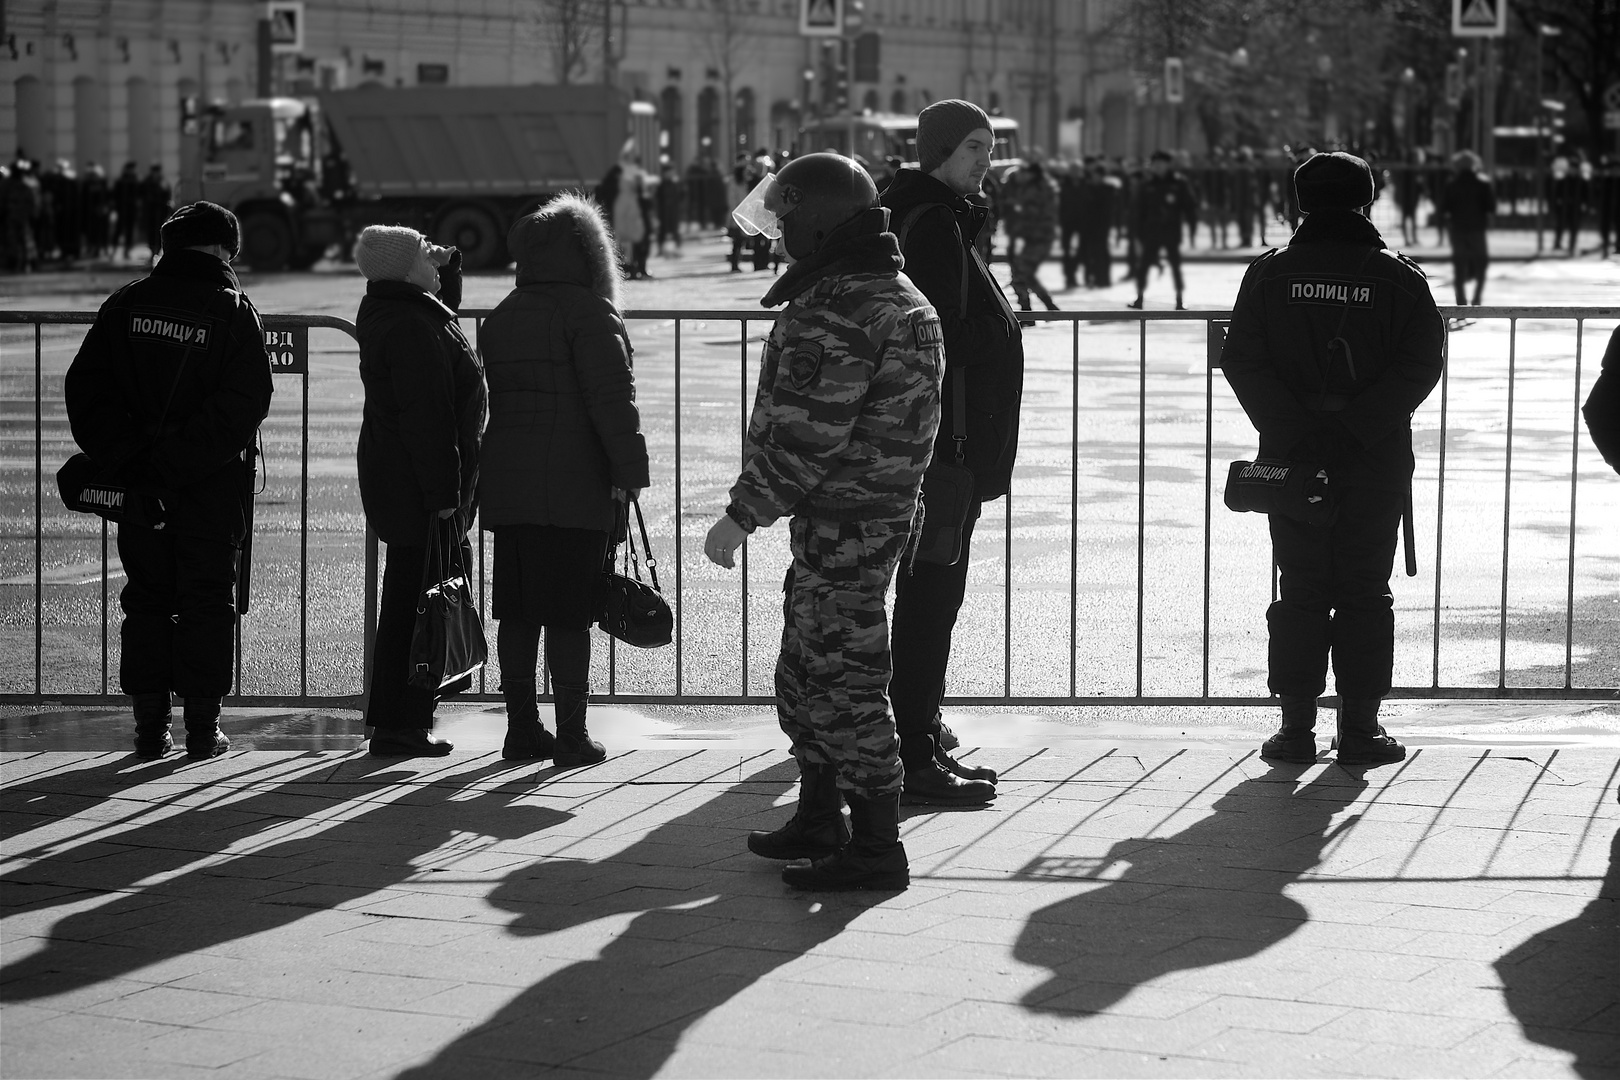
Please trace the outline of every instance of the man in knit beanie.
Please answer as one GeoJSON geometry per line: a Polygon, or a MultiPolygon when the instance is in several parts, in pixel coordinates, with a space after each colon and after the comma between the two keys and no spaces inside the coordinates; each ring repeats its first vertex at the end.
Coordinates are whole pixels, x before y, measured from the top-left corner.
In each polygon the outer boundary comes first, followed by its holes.
{"type": "Polygon", "coordinates": [[[959,744],[940,714],[955,622],[964,597],[973,529],[983,503],[1008,494],[1015,455],[1024,363],[1020,325],[1002,289],[982,259],[974,242],[988,227],[981,186],[990,169],[994,138],[989,116],[971,101],[947,100],[932,104],[918,117],[917,146],[920,168],[901,168],[882,196],[905,259],[904,272],[933,304],[942,322],[947,367],[933,460],[962,465],[973,475],[973,491],[965,500],[948,500],[938,480],[925,477],[923,491],[926,516],[918,555],[897,573],[891,640],[893,674],[889,689],[905,773],[902,800],[908,804],[982,806],[996,798],[994,770],[966,766],[949,753],[959,744]],[[953,504],[962,508],[958,518],[949,513],[953,504]],[[940,543],[942,534],[958,542],[940,543]]]}
{"type": "MultiPolygon", "coordinates": [[[[1373,174],[1365,162],[1351,154],[1316,154],[1300,165],[1293,178],[1302,220],[1285,250],[1268,252],[1251,264],[1237,297],[1221,361],[1223,371],[1260,436],[1259,457],[1325,472],[1338,514],[1329,525],[1309,524],[1278,512],[1268,516],[1274,556],[1280,571],[1278,598],[1269,608],[1268,687],[1281,701],[1281,727],[1261,748],[1261,757],[1299,764],[1314,763],[1317,699],[1324,693],[1330,662],[1339,699],[1337,763],[1351,770],[1400,761],[1406,750],[1377,723],[1381,698],[1391,690],[1394,658],[1394,619],[1390,580],[1403,515],[1410,524],[1413,457],[1410,417],[1439,380],[1445,330],[1422,269],[1388,250],[1364,211],[1374,198],[1373,174]]],[[[1408,574],[1416,574],[1408,525],[1408,574]]]]}

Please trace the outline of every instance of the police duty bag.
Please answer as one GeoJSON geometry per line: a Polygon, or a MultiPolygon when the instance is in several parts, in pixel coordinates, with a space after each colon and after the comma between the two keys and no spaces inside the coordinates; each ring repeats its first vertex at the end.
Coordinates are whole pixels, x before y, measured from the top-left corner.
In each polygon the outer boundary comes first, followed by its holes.
{"type": "Polygon", "coordinates": [[[124,483],[118,472],[101,469],[87,454],[80,452],[70,457],[56,473],[59,494],[65,507],[72,512],[95,514],[113,523],[125,523],[159,529],[164,525],[173,496],[169,491],[142,486],[134,486],[124,483]]]}
{"type": "Polygon", "coordinates": [[[1320,465],[1275,459],[1259,459],[1252,461],[1232,461],[1224,496],[1225,506],[1234,511],[1276,514],[1314,526],[1331,525],[1337,516],[1337,490],[1332,487],[1326,468],[1320,465]]]}

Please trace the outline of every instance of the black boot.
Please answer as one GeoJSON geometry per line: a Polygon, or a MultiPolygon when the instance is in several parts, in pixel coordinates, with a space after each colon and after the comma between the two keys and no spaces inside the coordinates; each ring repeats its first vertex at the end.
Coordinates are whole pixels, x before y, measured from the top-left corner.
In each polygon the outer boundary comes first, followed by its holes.
{"type": "Polygon", "coordinates": [[[137,693],[131,695],[135,724],[134,746],[136,755],[143,760],[154,760],[162,757],[175,746],[169,729],[172,719],[172,696],[166,691],[157,693],[137,693]]]}
{"type": "Polygon", "coordinates": [[[832,766],[800,762],[801,780],[798,803],[794,816],[782,827],[772,832],[752,831],[747,838],[747,846],[753,853],[769,859],[790,860],[822,858],[833,854],[850,841],[851,834],[842,812],[842,800],[836,785],[836,769],[832,766]]]}
{"type": "Polygon", "coordinates": [[[994,800],[997,793],[993,783],[982,779],[965,779],[949,770],[937,758],[937,745],[933,737],[925,735],[907,735],[902,742],[904,770],[902,801],[908,805],[983,806],[994,800]]]}
{"type": "Polygon", "coordinates": [[[221,698],[185,698],[183,714],[186,731],[186,748],[188,758],[192,760],[204,760],[222,755],[231,744],[218,725],[221,708],[221,698]]]}
{"type": "Polygon", "coordinates": [[[558,683],[553,683],[557,732],[554,745],[553,758],[555,765],[562,767],[573,767],[598,763],[606,758],[606,749],[590,738],[586,725],[586,716],[589,699],[589,687],[571,687],[558,683]]]}
{"type": "Polygon", "coordinates": [[[1298,764],[1312,764],[1316,759],[1316,748],[1313,734],[1317,715],[1317,701],[1315,697],[1283,695],[1281,699],[1282,721],[1279,730],[1263,743],[1259,756],[1266,759],[1298,764]]]}
{"type": "Polygon", "coordinates": [[[507,716],[507,731],[501,756],[506,760],[538,760],[552,757],[555,738],[540,722],[535,694],[536,684],[534,679],[521,680],[505,679],[502,688],[507,716]]]}
{"type": "Polygon", "coordinates": [[[1404,759],[1406,755],[1405,747],[1387,733],[1377,721],[1380,699],[1341,698],[1338,716],[1337,764],[1347,767],[1369,767],[1396,762],[1404,759]]]}
{"type": "Polygon", "coordinates": [[[454,749],[453,744],[435,737],[429,728],[374,728],[370,741],[369,751],[372,756],[385,757],[440,757],[449,755],[454,749]]]}
{"type": "Polygon", "coordinates": [[[992,768],[981,766],[970,766],[958,760],[940,742],[936,742],[935,759],[939,766],[963,780],[974,780],[987,782],[993,785],[998,782],[998,773],[992,768]]]}
{"type": "Polygon", "coordinates": [[[807,863],[795,863],[783,869],[782,879],[790,887],[809,890],[842,891],[862,889],[903,890],[909,886],[909,866],[905,850],[899,839],[899,795],[891,794],[874,797],[850,793],[845,796],[851,810],[852,840],[835,854],[807,863]]]}

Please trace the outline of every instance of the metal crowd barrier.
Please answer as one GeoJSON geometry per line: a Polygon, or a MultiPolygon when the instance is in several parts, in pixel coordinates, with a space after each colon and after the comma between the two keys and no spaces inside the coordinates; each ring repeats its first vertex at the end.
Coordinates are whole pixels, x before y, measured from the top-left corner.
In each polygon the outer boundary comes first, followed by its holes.
{"type": "MultiPolygon", "coordinates": [[[[959,626],[957,660],[975,665],[971,678],[951,681],[968,685],[946,698],[953,704],[1034,706],[1148,704],[1164,705],[1249,704],[1266,701],[1263,676],[1248,672],[1234,692],[1230,674],[1212,678],[1212,643],[1218,639],[1213,616],[1227,617],[1227,601],[1216,601],[1217,586],[1224,589],[1233,575],[1227,567],[1214,568],[1218,546],[1223,559],[1231,540],[1216,541],[1216,532],[1232,528],[1224,521],[1218,531],[1215,505],[1227,455],[1216,453],[1218,441],[1235,456],[1249,456],[1253,446],[1253,430],[1217,440],[1217,424],[1229,426],[1235,406],[1223,381],[1215,378],[1228,311],[1200,311],[1068,311],[1027,314],[1030,320],[1068,325],[1068,365],[1053,360],[1053,348],[1032,356],[1025,400],[1026,433],[1034,404],[1063,411],[1054,394],[1035,402],[1028,387],[1038,380],[1046,384],[1068,383],[1068,452],[1066,469],[1021,458],[1012,496],[988,505],[974,554],[974,564],[1000,563],[1000,626],[993,627],[966,606],[959,626]],[[1149,328],[1170,332],[1187,323],[1205,325],[1199,363],[1165,394],[1169,399],[1196,391],[1202,398],[1202,452],[1196,458],[1201,469],[1200,552],[1196,673],[1187,692],[1161,692],[1153,684],[1186,673],[1191,656],[1166,659],[1153,654],[1163,643],[1155,633],[1157,616],[1150,611],[1151,578],[1162,553],[1174,548],[1174,538],[1165,539],[1149,511],[1150,467],[1149,427],[1160,421],[1158,396],[1150,393],[1149,328]],[[1133,449],[1134,468],[1122,471],[1124,485],[1134,488],[1134,520],[1124,521],[1133,555],[1127,570],[1135,604],[1114,605],[1101,614],[1082,614],[1083,597],[1099,585],[1082,562],[1081,526],[1097,497],[1096,484],[1082,483],[1082,383],[1096,341],[1111,334],[1114,345],[1134,337],[1134,373],[1124,364],[1119,370],[1135,384],[1127,402],[1105,418],[1122,423],[1135,438],[1116,438],[1105,447],[1133,449]],[[1053,470],[1067,473],[1066,571],[1052,573],[1043,585],[1025,589],[1016,580],[1020,566],[1020,533],[1038,534],[1040,508],[1062,505],[1064,492],[1053,481],[1053,470]],[[1067,670],[1044,659],[1039,650],[1058,651],[1036,631],[1043,606],[1049,615],[1054,605],[1042,599],[1060,585],[1067,591],[1067,609],[1054,617],[1067,670]],[[1129,631],[1119,636],[1128,655],[1112,655],[1101,667],[1082,670],[1081,658],[1101,629],[1116,631],[1125,620],[1129,631]],[[1055,676],[1061,684],[1041,694],[1019,686],[1014,673],[1019,666],[1032,664],[1049,683],[1055,676]],[[1099,671],[1127,673],[1116,692],[1095,691],[1099,671]],[[1001,672],[989,685],[983,666],[991,662],[991,636],[1001,672]],[[962,658],[964,639],[978,643],[969,657],[962,658]]],[[[1501,485],[1502,500],[1500,568],[1496,585],[1496,676],[1494,684],[1457,682],[1442,677],[1442,650],[1467,637],[1467,630],[1449,631],[1445,573],[1447,551],[1458,547],[1463,558],[1482,533],[1477,522],[1447,523],[1448,446],[1459,435],[1452,428],[1455,358],[1449,345],[1446,373],[1426,409],[1433,407],[1438,425],[1431,435],[1437,448],[1419,451],[1420,481],[1429,461],[1435,466],[1432,534],[1432,602],[1428,607],[1430,659],[1427,679],[1397,686],[1392,696],[1604,700],[1620,697],[1620,663],[1604,672],[1595,685],[1575,683],[1575,651],[1601,653],[1620,633],[1620,618],[1600,611],[1581,637],[1577,633],[1577,520],[1582,464],[1590,471],[1592,455],[1578,412],[1583,393],[1583,371],[1592,374],[1584,353],[1587,320],[1620,319],[1620,307],[1484,307],[1441,310],[1450,319],[1507,320],[1509,333],[1501,411],[1505,448],[1501,485]],[[1567,368],[1557,377],[1568,380],[1570,454],[1565,476],[1538,478],[1539,483],[1568,484],[1568,515],[1558,526],[1568,532],[1561,617],[1562,675],[1547,685],[1509,685],[1510,585],[1517,583],[1510,557],[1514,535],[1514,452],[1516,396],[1525,380],[1518,373],[1522,322],[1540,334],[1548,322],[1574,329],[1567,368]]],[[[704,530],[721,503],[690,508],[684,502],[689,487],[683,455],[693,441],[701,446],[708,431],[688,432],[693,422],[683,417],[692,397],[717,396],[720,385],[733,400],[697,401],[697,406],[737,407],[736,456],[705,450],[696,467],[702,474],[725,477],[721,487],[735,474],[758,362],[759,340],[771,322],[771,313],[728,310],[640,310],[625,313],[638,349],[637,368],[644,420],[653,449],[655,475],[662,469],[669,473],[668,514],[654,514],[655,548],[662,557],[664,587],[677,616],[673,648],[654,654],[627,655],[612,642],[602,651],[605,679],[593,673],[605,699],[627,703],[698,704],[767,704],[773,699],[764,685],[775,630],[776,559],[762,589],[750,573],[749,549],[761,544],[762,533],[745,545],[736,585],[734,602],[711,599],[712,588],[690,580],[685,557],[700,551],[701,544],[687,544],[689,530],[704,530]],[[699,604],[704,619],[723,623],[717,638],[734,644],[740,676],[732,688],[719,689],[714,674],[722,662],[701,657],[694,664],[688,603],[699,604]],[[691,360],[682,333],[707,332],[714,323],[724,328],[720,340],[701,343],[722,352],[691,360]],[[763,642],[751,640],[754,624],[763,620],[768,628],[763,642]],[[735,383],[729,371],[730,342],[735,344],[735,383]],[[655,400],[645,390],[654,381],[661,387],[655,400]],[[704,392],[685,388],[693,379],[700,381],[704,392]],[[659,324],[669,324],[668,338],[662,337],[659,324]],[[723,605],[736,615],[716,614],[723,605]],[[751,663],[755,648],[763,655],[751,663]]],[[[0,312],[0,328],[10,325],[33,326],[32,356],[22,366],[8,364],[11,340],[0,341],[0,380],[9,385],[3,435],[13,448],[22,442],[15,405],[23,399],[22,382],[32,381],[32,482],[26,486],[32,508],[17,500],[15,479],[6,484],[13,494],[0,496],[14,506],[3,517],[18,527],[32,517],[32,572],[0,579],[8,590],[31,586],[31,606],[7,603],[0,589],[0,627],[8,625],[15,631],[31,623],[32,673],[11,671],[9,686],[0,687],[0,704],[32,704],[49,701],[81,705],[121,701],[110,667],[110,633],[109,532],[100,522],[99,691],[85,685],[96,681],[81,679],[73,686],[46,686],[46,505],[56,501],[52,480],[58,461],[46,454],[46,425],[65,425],[65,415],[46,413],[48,379],[59,385],[69,348],[55,348],[50,366],[45,361],[44,328],[90,324],[94,312],[0,312]]],[[[288,585],[297,581],[296,681],[285,676],[274,687],[243,690],[243,657],[258,647],[244,644],[239,621],[235,704],[296,707],[357,705],[362,701],[366,674],[370,668],[377,599],[379,555],[376,539],[366,528],[363,543],[363,596],[353,624],[329,633],[316,648],[323,659],[359,644],[346,685],[311,691],[311,610],[310,570],[311,394],[308,336],[310,328],[324,328],[355,336],[354,324],[336,317],[288,314],[263,317],[278,373],[299,378],[297,564],[293,576],[277,566],[288,585]]],[[[1260,649],[1259,671],[1264,670],[1263,584],[1241,600],[1240,621],[1260,649]]],[[[487,538],[480,527],[477,533],[478,598],[487,615],[487,538]]],[[[293,638],[290,629],[264,645],[282,663],[293,638]]],[[[494,676],[480,677],[473,700],[496,700],[494,676]]],[[[463,310],[475,335],[489,309],[463,310]]],[[[72,448],[59,433],[48,440],[64,459],[72,448]]],[[[356,425],[342,432],[347,445],[334,448],[352,456],[356,425]]],[[[1265,559],[1249,559],[1266,573],[1275,597],[1275,576],[1265,559]]],[[[1026,536],[1025,561],[1040,561],[1038,546],[1026,536]]],[[[317,566],[323,580],[342,577],[342,567],[317,566]]],[[[255,603],[264,595],[266,574],[256,570],[255,603]]],[[[343,535],[355,542],[361,527],[357,520],[343,535]]],[[[19,644],[14,636],[6,648],[15,659],[19,644]]],[[[58,507],[52,519],[74,518],[58,507]]],[[[278,380],[277,397],[286,392],[285,380],[278,380]]],[[[18,565],[14,553],[6,558],[7,568],[18,565]]],[[[665,506],[665,494],[658,492],[656,503],[665,506]]],[[[1602,563],[1606,554],[1585,557],[1602,563]]],[[[358,493],[349,500],[358,511],[358,493]]],[[[1118,580],[1099,583],[1119,588],[1118,580]]],[[[15,458],[6,471],[18,470],[15,458]]],[[[1240,545],[1255,546],[1251,537],[1240,545]]],[[[1620,555],[1610,569],[1620,568],[1620,555]]]]}

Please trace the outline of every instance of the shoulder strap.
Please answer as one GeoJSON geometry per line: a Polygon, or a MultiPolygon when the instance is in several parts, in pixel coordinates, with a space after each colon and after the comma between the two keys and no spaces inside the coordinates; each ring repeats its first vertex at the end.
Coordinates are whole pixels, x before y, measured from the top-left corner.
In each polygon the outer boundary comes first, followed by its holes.
{"type": "MultiPolygon", "coordinates": [[[[959,291],[959,318],[965,319],[967,315],[969,275],[968,256],[954,213],[947,203],[936,202],[921,204],[911,209],[904,218],[897,237],[903,254],[906,236],[921,214],[936,207],[943,208],[950,214],[952,227],[958,241],[957,247],[961,263],[961,279],[959,291]]],[[[955,443],[955,460],[958,465],[964,464],[967,422],[966,407],[965,368],[951,365],[947,355],[947,366],[953,382],[952,437],[955,443]]]]}

